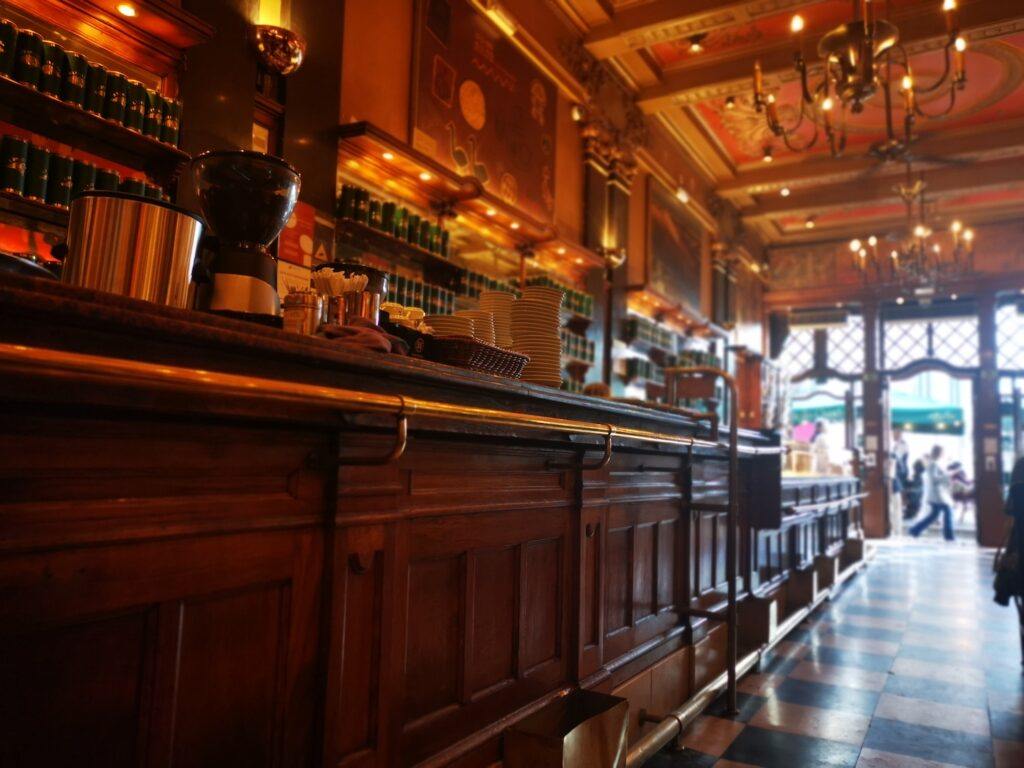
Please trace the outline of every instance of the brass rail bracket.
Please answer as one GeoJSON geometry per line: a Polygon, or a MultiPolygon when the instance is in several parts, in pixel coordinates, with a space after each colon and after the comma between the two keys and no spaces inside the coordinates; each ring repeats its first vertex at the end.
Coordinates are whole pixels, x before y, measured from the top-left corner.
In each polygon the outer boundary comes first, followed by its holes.
{"type": "Polygon", "coordinates": [[[396,423],[394,436],[392,444],[388,452],[379,456],[356,457],[347,457],[332,459],[326,461],[316,453],[311,453],[307,458],[307,466],[311,469],[319,469],[328,466],[336,467],[347,466],[378,466],[390,464],[403,456],[407,447],[408,437],[408,422],[407,415],[400,411],[396,416],[396,423]]]}
{"type": "Polygon", "coordinates": [[[607,425],[607,431],[604,437],[604,448],[602,457],[596,461],[589,464],[582,460],[579,465],[572,463],[561,462],[556,460],[548,460],[545,464],[546,469],[551,470],[567,470],[580,469],[586,471],[593,471],[602,469],[607,466],[612,457],[614,429],[611,425],[607,425]]]}

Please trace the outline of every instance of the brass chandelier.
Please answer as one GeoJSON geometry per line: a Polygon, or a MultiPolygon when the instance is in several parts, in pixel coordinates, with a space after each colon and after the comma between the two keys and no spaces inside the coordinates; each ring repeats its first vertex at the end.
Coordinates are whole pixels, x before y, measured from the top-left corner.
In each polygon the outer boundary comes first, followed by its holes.
{"type": "MultiPolygon", "coordinates": [[[[765,92],[760,61],[755,62],[753,84],[755,109],[765,113],[768,129],[793,152],[807,151],[816,145],[822,129],[833,157],[841,155],[846,145],[846,113],[862,113],[865,102],[880,92],[884,101],[887,136],[872,147],[872,153],[884,160],[901,159],[914,139],[915,117],[935,118],[946,115],[953,109],[957,91],[962,89],[966,81],[964,62],[966,41],[960,34],[956,0],[943,0],[941,8],[945,18],[947,38],[943,48],[944,70],[936,81],[926,86],[916,82],[905,48],[899,43],[899,29],[887,19],[877,17],[873,0],[852,0],[853,20],[825,34],[818,42],[817,51],[823,65],[820,83],[811,85],[808,65],[803,52],[804,19],[799,14],[792,17],[790,30],[800,38],[800,45],[794,56],[795,68],[800,77],[801,93],[798,116],[791,126],[782,125],[775,94],[765,92]],[[940,112],[932,113],[922,110],[918,97],[938,91],[948,85],[948,103],[940,112]],[[813,125],[813,135],[802,140],[797,136],[806,117],[813,125]],[[896,102],[901,102],[903,109],[901,134],[897,128],[896,102]]],[[[764,160],[770,163],[773,148],[764,147],[764,160]]]]}
{"type": "Polygon", "coordinates": [[[893,282],[910,287],[937,288],[940,283],[962,277],[974,269],[974,231],[966,226],[958,219],[952,221],[948,229],[948,241],[941,237],[927,222],[925,195],[926,185],[922,177],[914,180],[910,163],[907,163],[906,181],[893,187],[903,200],[906,207],[906,229],[902,236],[889,236],[896,244],[884,255],[885,248],[874,234],[863,241],[854,238],[849,244],[854,267],[862,273],[865,283],[873,280],[880,283],[893,282]]]}

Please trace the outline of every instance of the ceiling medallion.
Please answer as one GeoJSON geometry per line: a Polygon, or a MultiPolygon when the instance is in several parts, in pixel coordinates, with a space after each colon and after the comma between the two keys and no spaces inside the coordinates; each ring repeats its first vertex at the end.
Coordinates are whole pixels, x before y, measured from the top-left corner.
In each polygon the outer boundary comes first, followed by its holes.
{"type": "MultiPolygon", "coordinates": [[[[865,102],[879,95],[884,100],[887,138],[873,145],[872,153],[884,160],[902,159],[914,138],[915,117],[935,118],[946,115],[953,109],[957,91],[963,89],[966,79],[964,56],[967,41],[960,35],[956,0],[943,0],[941,8],[945,18],[947,37],[943,50],[945,67],[937,80],[927,86],[916,83],[906,50],[899,42],[899,30],[892,22],[876,17],[873,0],[852,0],[853,20],[830,31],[818,41],[817,52],[824,65],[820,82],[812,86],[803,50],[805,21],[799,14],[792,17],[790,30],[799,37],[799,49],[794,53],[795,68],[800,77],[801,93],[799,116],[791,126],[781,123],[775,94],[765,92],[760,62],[755,62],[753,83],[755,108],[765,114],[768,127],[793,152],[810,150],[818,141],[820,123],[833,158],[839,156],[846,147],[846,113],[861,113],[865,102]],[[926,113],[920,106],[918,96],[933,93],[948,85],[949,102],[940,113],[926,113]],[[813,134],[808,138],[797,138],[806,117],[813,125],[813,134]],[[902,103],[902,119],[895,113],[902,103]]],[[[766,146],[764,156],[771,157],[771,146],[766,146]]]]}
{"type": "Polygon", "coordinates": [[[883,245],[878,237],[872,234],[867,240],[853,239],[849,244],[854,266],[863,276],[864,282],[895,283],[908,287],[937,289],[943,281],[954,281],[967,275],[974,270],[974,232],[957,219],[950,223],[947,236],[934,230],[927,221],[925,196],[926,183],[922,177],[914,178],[911,165],[908,161],[905,180],[894,188],[906,205],[906,227],[904,232],[891,234],[886,238],[893,246],[883,245]]]}

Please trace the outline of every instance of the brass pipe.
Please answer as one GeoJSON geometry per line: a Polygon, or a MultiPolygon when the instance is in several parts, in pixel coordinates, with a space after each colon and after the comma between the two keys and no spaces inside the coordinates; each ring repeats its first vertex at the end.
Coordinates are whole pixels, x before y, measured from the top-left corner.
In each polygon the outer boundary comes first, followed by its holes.
{"type": "MultiPolygon", "coordinates": [[[[686,727],[692,723],[728,686],[729,672],[723,672],[688,700],[684,706],[666,714],[664,719],[631,747],[626,758],[626,768],[638,768],[657,753],[670,741],[683,733],[686,727]]],[[[761,651],[754,651],[739,662],[737,668],[743,675],[754,667],[761,659],[761,651]]]]}
{"type": "MultiPolygon", "coordinates": [[[[0,343],[0,370],[6,374],[39,375],[57,379],[72,379],[100,384],[135,385],[164,390],[320,407],[343,413],[383,414],[413,416],[455,421],[543,430],[572,435],[590,435],[606,439],[610,425],[519,412],[454,404],[402,396],[378,394],[340,388],[129,360],[6,343],[0,343]]],[[[686,436],[630,427],[612,427],[612,437],[644,442],[722,450],[723,445],[686,436]]],[[[778,448],[750,448],[750,453],[781,452],[778,448]]]]}

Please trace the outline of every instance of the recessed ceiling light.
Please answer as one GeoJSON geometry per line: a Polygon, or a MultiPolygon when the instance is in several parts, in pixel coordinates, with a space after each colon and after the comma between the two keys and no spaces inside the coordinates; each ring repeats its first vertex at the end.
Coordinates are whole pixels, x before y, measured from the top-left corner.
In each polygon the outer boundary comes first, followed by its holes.
{"type": "Polygon", "coordinates": [[[560,247],[556,250],[559,255],[563,255],[567,252],[565,247],[560,247]]]}
{"type": "Polygon", "coordinates": [[[725,100],[725,107],[730,110],[734,109],[736,105],[736,101],[734,96],[728,96],[725,100]]]}
{"type": "Polygon", "coordinates": [[[137,10],[134,5],[127,3],[121,3],[117,5],[117,11],[122,15],[126,17],[132,18],[137,16],[137,10]]]}
{"type": "Polygon", "coordinates": [[[791,192],[791,191],[789,187],[782,187],[780,190],[780,194],[782,197],[786,197],[790,196],[791,192]]]}
{"type": "Polygon", "coordinates": [[[814,229],[816,225],[815,217],[811,216],[805,220],[805,229],[814,229]]]}
{"type": "Polygon", "coordinates": [[[496,215],[496,210],[492,208],[488,208],[486,211],[486,215],[490,217],[492,217],[496,215]]]}
{"type": "Polygon", "coordinates": [[[690,197],[689,194],[683,186],[679,186],[676,192],[676,196],[679,201],[685,204],[689,202],[690,197]]]}
{"type": "Polygon", "coordinates": [[[896,302],[899,306],[905,303],[905,301],[904,297],[900,296],[901,297],[897,297],[896,302]]]}
{"type": "Polygon", "coordinates": [[[950,297],[952,301],[956,301],[958,298],[958,294],[956,293],[952,293],[950,297]]]}
{"type": "Polygon", "coordinates": [[[797,14],[791,18],[790,29],[792,33],[800,33],[805,27],[805,20],[801,15],[797,14]]]}
{"type": "Polygon", "coordinates": [[[773,160],[773,150],[770,145],[763,148],[763,155],[762,160],[766,163],[771,163],[773,160]]]}
{"type": "Polygon", "coordinates": [[[419,174],[419,179],[425,182],[432,180],[432,175],[428,172],[424,171],[419,174]]]}
{"type": "Polygon", "coordinates": [[[510,225],[511,229],[516,230],[520,229],[520,224],[517,222],[512,222],[510,225]]]}
{"type": "Polygon", "coordinates": [[[689,50],[691,54],[698,54],[704,51],[702,43],[703,39],[706,37],[706,33],[700,33],[693,35],[688,38],[690,43],[689,50]]]}
{"type": "Polygon", "coordinates": [[[389,151],[385,151],[382,155],[383,159],[387,161],[391,161],[395,158],[393,153],[389,151]]]}

